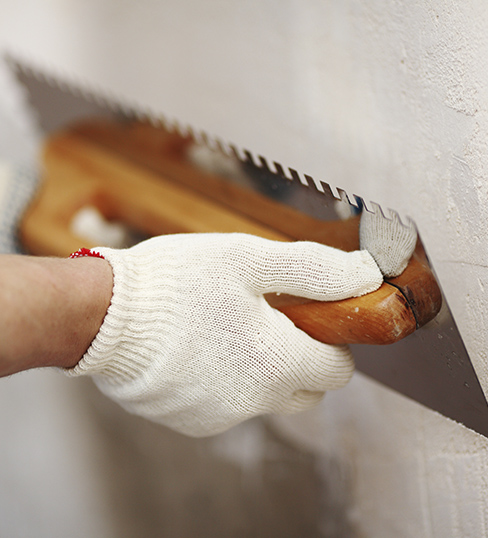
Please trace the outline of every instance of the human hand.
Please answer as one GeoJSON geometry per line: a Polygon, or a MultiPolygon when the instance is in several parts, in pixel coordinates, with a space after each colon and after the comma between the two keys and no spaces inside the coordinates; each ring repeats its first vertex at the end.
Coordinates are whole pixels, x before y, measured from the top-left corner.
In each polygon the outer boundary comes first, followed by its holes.
{"type": "Polygon", "coordinates": [[[354,370],[353,360],[348,347],[327,345],[314,340],[296,327],[285,315],[270,307],[262,295],[270,292],[287,293],[318,300],[338,300],[374,291],[381,285],[383,278],[371,256],[365,251],[348,253],[311,242],[282,243],[244,234],[183,234],[155,237],[126,250],[95,248],[112,266],[114,277],[113,297],[100,331],[82,359],[74,369],[67,371],[72,375],[91,374],[100,390],[128,410],[188,435],[203,436],[218,433],[253,416],[269,413],[294,413],[316,405],[327,390],[340,388],[348,382],[354,370]]]}

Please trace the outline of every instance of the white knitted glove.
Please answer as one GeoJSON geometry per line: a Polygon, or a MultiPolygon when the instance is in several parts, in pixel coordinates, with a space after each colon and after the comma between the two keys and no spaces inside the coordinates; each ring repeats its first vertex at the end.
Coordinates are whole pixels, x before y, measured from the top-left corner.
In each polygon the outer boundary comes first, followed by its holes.
{"type": "Polygon", "coordinates": [[[317,405],[326,390],[341,388],[350,378],[355,367],[347,346],[329,346],[314,340],[297,328],[286,316],[269,306],[262,294],[268,292],[283,292],[320,300],[336,300],[371,292],[380,286],[383,277],[368,252],[347,253],[309,242],[282,243],[242,234],[181,234],[153,238],[125,250],[95,248],[112,266],[114,277],[113,297],[100,331],[79,364],[69,374],[91,374],[101,391],[130,411],[192,436],[203,436],[218,433],[250,417],[272,412],[292,413],[317,405]]]}
{"type": "Polygon", "coordinates": [[[361,216],[360,227],[360,248],[368,251],[372,256],[385,277],[392,277],[399,276],[405,269],[415,249],[417,238],[417,232],[413,224],[406,226],[401,223],[397,218],[387,219],[382,216],[379,212],[375,213],[371,213],[367,211],[363,211],[361,216]]]}

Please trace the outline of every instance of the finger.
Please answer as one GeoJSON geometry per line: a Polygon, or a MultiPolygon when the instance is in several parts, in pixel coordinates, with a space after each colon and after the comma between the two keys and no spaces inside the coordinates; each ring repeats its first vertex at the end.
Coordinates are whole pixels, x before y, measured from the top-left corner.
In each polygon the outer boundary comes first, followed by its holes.
{"type": "Polygon", "coordinates": [[[324,398],[326,393],[318,391],[317,392],[305,390],[296,390],[284,404],[280,411],[282,414],[294,414],[317,406],[324,398]]]}
{"type": "Polygon", "coordinates": [[[316,392],[340,389],[346,385],[350,380],[354,372],[355,366],[352,354],[348,346],[343,345],[339,346],[330,345],[319,342],[313,339],[303,332],[295,328],[295,332],[300,333],[295,338],[297,346],[302,350],[299,363],[295,365],[300,372],[300,389],[316,392]]]}
{"type": "Polygon", "coordinates": [[[365,294],[377,290],[383,281],[383,277],[371,255],[365,251],[346,252],[327,246],[311,242],[283,243],[261,240],[258,255],[249,258],[248,272],[252,286],[259,293],[285,293],[318,300],[338,300],[365,294]]]}
{"type": "Polygon", "coordinates": [[[378,210],[375,214],[367,211],[363,211],[360,224],[360,244],[362,249],[366,249],[374,258],[384,276],[388,277],[392,277],[400,275],[406,267],[411,256],[415,248],[417,240],[417,232],[413,224],[406,226],[402,224],[396,216],[390,220],[385,218],[378,210]]]}
{"type": "Polygon", "coordinates": [[[269,307],[270,311],[269,316],[274,318],[272,323],[273,331],[268,333],[267,347],[275,357],[279,358],[282,371],[281,378],[288,384],[291,393],[301,389],[312,392],[322,392],[339,389],[348,383],[354,372],[354,360],[350,349],[345,345],[333,345],[325,344],[314,339],[298,328],[283,314],[269,307]]]}
{"type": "Polygon", "coordinates": [[[296,338],[296,344],[302,346],[300,351],[295,352],[294,357],[290,357],[289,374],[293,380],[294,388],[281,404],[279,411],[283,413],[295,413],[314,407],[322,401],[327,391],[342,388],[348,383],[354,372],[354,361],[351,353],[347,346],[331,346],[312,340],[305,333],[302,337],[296,338]]]}

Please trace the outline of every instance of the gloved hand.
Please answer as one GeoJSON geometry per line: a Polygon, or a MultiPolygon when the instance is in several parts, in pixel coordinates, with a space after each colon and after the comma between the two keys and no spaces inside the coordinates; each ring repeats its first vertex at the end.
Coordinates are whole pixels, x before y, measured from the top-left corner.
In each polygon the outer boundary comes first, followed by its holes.
{"type": "Polygon", "coordinates": [[[294,413],[317,404],[327,390],[340,388],[348,382],[355,367],[348,347],[326,345],[314,340],[297,328],[285,315],[270,307],[262,295],[268,292],[282,292],[320,300],[336,300],[364,294],[376,290],[382,283],[382,276],[371,256],[365,251],[348,253],[310,242],[283,243],[242,234],[183,234],[155,237],[126,250],[95,248],[111,265],[114,276],[113,297],[100,331],[79,364],[67,373],[72,375],[91,374],[100,390],[128,410],[191,436],[204,436],[221,432],[250,417],[267,413],[294,413]]]}
{"type": "Polygon", "coordinates": [[[385,277],[392,277],[399,276],[405,269],[415,249],[417,238],[417,231],[412,223],[410,226],[403,225],[397,218],[387,219],[382,216],[379,212],[375,213],[371,213],[367,211],[363,211],[361,216],[360,227],[360,248],[368,251],[372,256],[385,277]]]}

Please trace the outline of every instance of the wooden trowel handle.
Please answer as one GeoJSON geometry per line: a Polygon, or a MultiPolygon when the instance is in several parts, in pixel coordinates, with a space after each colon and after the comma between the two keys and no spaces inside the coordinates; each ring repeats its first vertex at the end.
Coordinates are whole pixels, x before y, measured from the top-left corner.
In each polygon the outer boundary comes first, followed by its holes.
{"type": "MultiPolygon", "coordinates": [[[[96,246],[71,232],[72,217],[83,207],[94,206],[109,220],[117,220],[147,236],[186,232],[242,232],[282,241],[309,238],[347,251],[358,247],[358,219],[329,222],[317,221],[262,197],[256,193],[244,195],[256,197],[256,203],[250,206],[251,217],[242,204],[242,187],[225,187],[230,194],[222,201],[222,190],[218,190],[218,198],[202,194],[202,184],[216,179],[200,174],[198,189],[189,188],[189,178],[196,178],[196,171],[171,151],[165,156],[158,145],[158,160],[175,174],[141,165],[140,161],[115,147],[111,144],[73,128],[53,135],[46,141],[43,161],[44,167],[41,190],[22,220],[20,233],[23,244],[32,254],[66,256],[80,248],[96,246]],[[294,217],[303,237],[290,236],[290,221],[294,217]],[[258,206],[263,208],[263,219],[255,214],[258,206]],[[185,177],[185,185],[178,180],[185,177]]],[[[322,342],[334,344],[350,343],[389,344],[404,338],[422,324],[433,318],[440,308],[440,291],[419,248],[404,274],[394,285],[385,282],[378,291],[359,298],[330,302],[311,301],[285,295],[267,295],[269,303],[287,315],[298,327],[322,342]],[[421,305],[421,312],[412,311],[412,301],[421,305]]],[[[130,138],[124,136],[124,146],[130,145],[130,138]]]]}
{"type": "Polygon", "coordinates": [[[379,290],[361,297],[331,302],[319,302],[283,295],[270,297],[269,302],[288,316],[299,327],[313,337],[325,343],[392,344],[409,335],[435,317],[439,311],[442,303],[442,297],[435,278],[428,265],[420,243],[402,276],[384,282],[379,290]]]}

